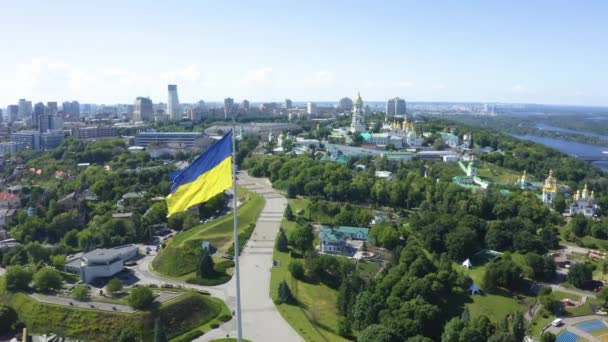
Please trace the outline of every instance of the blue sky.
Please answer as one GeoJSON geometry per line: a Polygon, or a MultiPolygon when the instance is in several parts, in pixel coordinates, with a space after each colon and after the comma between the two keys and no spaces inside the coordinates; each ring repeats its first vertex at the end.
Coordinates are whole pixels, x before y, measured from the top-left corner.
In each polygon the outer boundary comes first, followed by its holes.
{"type": "Polygon", "coordinates": [[[608,105],[608,1],[602,1],[328,1],[105,1],[19,0],[0,3],[0,107],[24,97],[34,101],[67,100],[103,103],[131,103],[136,96],[150,96],[155,102],[166,101],[166,83],[177,83],[181,102],[214,101],[230,96],[239,101],[245,98],[254,101],[292,99],[296,101],[335,101],[344,96],[354,97],[359,90],[365,100],[381,100],[398,95],[410,101],[488,101],[596,105],[608,105]]]}

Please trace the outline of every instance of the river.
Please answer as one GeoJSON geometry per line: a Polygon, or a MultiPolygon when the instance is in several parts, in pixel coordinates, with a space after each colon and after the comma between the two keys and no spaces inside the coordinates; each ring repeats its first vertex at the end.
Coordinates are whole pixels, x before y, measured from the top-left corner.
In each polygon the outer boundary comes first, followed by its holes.
{"type": "Polygon", "coordinates": [[[608,136],[595,133],[591,132],[581,131],[570,129],[563,128],[555,126],[543,124],[544,123],[540,123],[535,126],[540,130],[543,130],[561,132],[567,133],[578,134],[586,136],[593,137],[603,140],[608,140],[608,136]]]}
{"type": "MultiPolygon", "coordinates": [[[[601,146],[576,142],[559,139],[529,135],[512,135],[518,138],[531,141],[542,144],[573,156],[600,157],[608,157],[608,146],[601,146]],[[603,153],[605,150],[607,153],[603,153]]],[[[592,164],[604,170],[608,170],[608,161],[594,161],[592,164]]],[[[582,133],[577,131],[577,133],[583,134],[582,133]]]]}

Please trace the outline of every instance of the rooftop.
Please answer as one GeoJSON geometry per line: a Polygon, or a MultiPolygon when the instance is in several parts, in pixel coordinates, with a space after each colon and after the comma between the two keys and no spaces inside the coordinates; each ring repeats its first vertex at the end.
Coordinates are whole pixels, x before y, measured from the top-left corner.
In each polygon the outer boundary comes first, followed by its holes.
{"type": "Polygon", "coordinates": [[[8,201],[17,200],[20,198],[16,195],[8,192],[0,192],[0,201],[8,201]]]}

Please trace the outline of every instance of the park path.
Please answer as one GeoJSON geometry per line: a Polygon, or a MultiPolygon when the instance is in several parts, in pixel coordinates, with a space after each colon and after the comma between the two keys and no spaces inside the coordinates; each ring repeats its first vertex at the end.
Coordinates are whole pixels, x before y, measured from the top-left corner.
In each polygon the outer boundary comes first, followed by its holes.
{"type": "MultiPolygon", "coordinates": [[[[265,205],[258,219],[253,233],[243,250],[240,257],[241,283],[241,297],[243,337],[253,341],[281,342],[286,341],[302,341],[301,337],[283,318],[278,311],[270,296],[270,278],[273,261],[272,256],[274,248],[274,241],[279,229],[287,201],[284,196],[274,190],[267,179],[250,177],[244,172],[238,172],[238,185],[262,195],[266,201],[265,205]]],[[[237,333],[236,320],[234,319],[193,341],[209,341],[227,336],[236,337],[237,333]]],[[[226,304],[231,308],[235,308],[236,300],[235,280],[234,278],[221,289],[224,291],[226,304]]]]}

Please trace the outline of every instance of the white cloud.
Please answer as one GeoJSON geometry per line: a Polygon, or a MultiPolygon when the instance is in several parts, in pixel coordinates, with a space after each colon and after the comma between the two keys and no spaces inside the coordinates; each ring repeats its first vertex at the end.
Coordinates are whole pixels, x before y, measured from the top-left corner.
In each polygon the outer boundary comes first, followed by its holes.
{"type": "Polygon", "coordinates": [[[161,75],[164,82],[168,84],[173,83],[196,82],[201,79],[201,72],[199,66],[196,64],[193,64],[177,69],[166,72],[161,75]]]}
{"type": "Polygon", "coordinates": [[[244,86],[266,86],[270,84],[273,78],[273,69],[269,67],[261,67],[263,68],[249,70],[241,81],[240,83],[244,86]]]}
{"type": "Polygon", "coordinates": [[[521,84],[517,84],[513,86],[510,88],[511,92],[522,94],[530,93],[530,89],[526,86],[521,84]]]}

